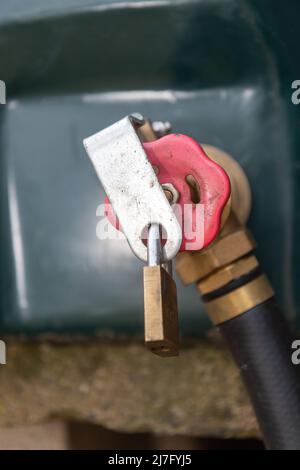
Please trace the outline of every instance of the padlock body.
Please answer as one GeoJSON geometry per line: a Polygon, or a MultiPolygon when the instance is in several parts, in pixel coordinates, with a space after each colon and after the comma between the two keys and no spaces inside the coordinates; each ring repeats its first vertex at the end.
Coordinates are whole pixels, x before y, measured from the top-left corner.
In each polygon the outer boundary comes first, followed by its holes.
{"type": "Polygon", "coordinates": [[[174,356],[178,355],[179,338],[178,329],[177,291],[175,282],[168,272],[162,266],[146,266],[144,269],[144,305],[145,327],[145,345],[154,353],[161,356],[174,356]]]}

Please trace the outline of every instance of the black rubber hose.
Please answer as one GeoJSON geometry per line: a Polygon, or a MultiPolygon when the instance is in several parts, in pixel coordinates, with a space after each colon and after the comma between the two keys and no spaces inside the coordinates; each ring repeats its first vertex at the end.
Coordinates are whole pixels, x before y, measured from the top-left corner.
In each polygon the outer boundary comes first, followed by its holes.
{"type": "Polygon", "coordinates": [[[276,450],[300,450],[300,366],[294,365],[291,360],[292,351],[291,346],[292,342],[287,325],[273,298],[260,305],[222,324],[218,328],[226,340],[237,364],[249,393],[265,443],[267,449],[276,450]]]}

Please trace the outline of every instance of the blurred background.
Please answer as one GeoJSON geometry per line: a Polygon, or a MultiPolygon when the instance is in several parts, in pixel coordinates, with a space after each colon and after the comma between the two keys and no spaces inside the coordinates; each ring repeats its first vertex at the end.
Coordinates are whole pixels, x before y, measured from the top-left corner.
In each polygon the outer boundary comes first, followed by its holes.
{"type": "Polygon", "coordinates": [[[0,448],[187,448],[261,448],[260,438],[249,402],[228,352],[206,316],[195,288],[178,285],[182,349],[179,359],[154,358],[143,346],[143,313],[142,264],[133,256],[125,240],[99,240],[95,233],[100,220],[96,208],[104,201],[104,194],[82,146],[81,140],[136,110],[152,120],[170,121],[174,130],[225,150],[237,159],[248,175],[253,193],[253,206],[249,225],[258,243],[258,256],[275,289],[279,302],[296,332],[299,324],[299,301],[300,251],[297,243],[300,227],[297,205],[299,194],[299,111],[291,100],[291,83],[299,77],[297,18],[299,6],[296,0],[274,6],[270,0],[134,0],[127,2],[112,0],[2,0],[0,7],[0,79],[6,83],[6,104],[0,106],[0,173],[1,177],[0,244],[0,337],[7,342],[7,365],[0,365],[0,448]]]}

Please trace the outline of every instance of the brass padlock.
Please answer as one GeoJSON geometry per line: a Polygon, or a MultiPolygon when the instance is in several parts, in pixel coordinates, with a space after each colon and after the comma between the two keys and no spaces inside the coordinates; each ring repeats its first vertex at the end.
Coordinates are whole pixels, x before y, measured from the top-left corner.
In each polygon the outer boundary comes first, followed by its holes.
{"type": "Polygon", "coordinates": [[[176,285],[171,273],[166,270],[170,267],[170,262],[166,265],[161,265],[161,251],[160,230],[158,224],[153,224],[149,227],[148,238],[148,266],[144,267],[144,306],[145,328],[145,345],[154,353],[161,356],[178,356],[179,346],[177,295],[176,285]]]}

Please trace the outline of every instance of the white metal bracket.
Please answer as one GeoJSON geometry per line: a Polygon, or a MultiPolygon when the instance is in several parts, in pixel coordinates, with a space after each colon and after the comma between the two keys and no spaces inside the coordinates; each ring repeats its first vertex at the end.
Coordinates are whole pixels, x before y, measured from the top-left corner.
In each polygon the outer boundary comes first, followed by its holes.
{"type": "Polygon", "coordinates": [[[126,117],[112,125],[84,140],[84,146],[98,176],[108,197],[130,246],[135,255],[143,261],[147,261],[147,248],[142,239],[146,228],[153,223],[160,224],[164,229],[167,235],[167,240],[162,250],[162,261],[168,261],[175,257],[181,245],[182,234],[180,225],[161,187],[136,131],[144,122],[143,116],[134,114],[126,117]]]}

